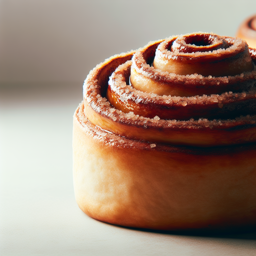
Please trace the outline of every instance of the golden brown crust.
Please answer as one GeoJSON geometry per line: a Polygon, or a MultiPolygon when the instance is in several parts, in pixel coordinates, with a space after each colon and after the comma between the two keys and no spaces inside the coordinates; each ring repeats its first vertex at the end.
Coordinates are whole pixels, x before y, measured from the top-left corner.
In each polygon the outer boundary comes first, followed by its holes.
{"type": "MultiPolygon", "coordinates": [[[[118,225],[140,228],[170,230],[212,228],[222,228],[237,226],[256,225],[256,92],[255,88],[256,78],[255,62],[256,52],[243,42],[236,47],[237,55],[233,56],[234,51],[226,53],[229,59],[224,65],[229,66],[230,59],[240,64],[241,58],[248,63],[239,65],[241,69],[234,74],[229,71],[227,76],[214,77],[197,74],[189,75],[171,74],[151,66],[156,52],[165,42],[159,40],[138,51],[112,57],[91,71],[84,83],[84,99],[76,111],[74,117],[73,147],[74,151],[74,182],[76,199],[80,208],[88,215],[99,220],[118,225]],[[151,90],[160,86],[164,89],[149,92],[134,88],[134,83],[136,79],[151,90]],[[165,95],[165,89],[171,84],[173,92],[165,95]],[[208,90],[207,96],[204,90],[208,90]]],[[[236,40],[225,37],[224,41],[218,37],[210,37],[211,34],[195,34],[194,37],[182,38],[177,43],[175,51],[181,51],[184,56],[200,48],[199,54],[206,51],[207,59],[215,59],[208,51],[218,51],[223,62],[223,49],[229,49],[232,41],[236,45],[236,40]],[[190,45],[183,49],[184,44],[195,38],[207,46],[190,45]]]]}
{"type": "Polygon", "coordinates": [[[119,115],[108,116],[99,113],[86,104],[84,109],[84,112],[91,122],[106,130],[127,138],[153,142],[171,143],[172,145],[210,146],[241,144],[256,141],[255,124],[246,123],[243,119],[225,123],[216,123],[215,127],[210,127],[211,122],[204,120],[186,122],[184,121],[172,121],[173,123],[170,127],[168,122],[163,120],[153,119],[157,122],[151,122],[149,118],[146,123],[139,117],[136,117],[132,114],[129,122],[125,119],[121,119],[119,115]]]}
{"type": "MultiPolygon", "coordinates": [[[[246,92],[234,92],[235,86],[229,86],[234,90],[220,94],[212,94],[205,96],[195,96],[185,97],[154,95],[150,93],[138,91],[127,83],[130,75],[131,61],[128,61],[121,65],[112,73],[107,91],[107,97],[112,106],[126,113],[132,111],[137,115],[153,118],[153,117],[157,116],[163,119],[168,119],[187,120],[191,118],[197,119],[199,118],[206,117],[209,119],[221,119],[234,118],[243,115],[252,115],[256,114],[256,109],[254,105],[256,102],[256,92],[254,88],[250,89],[246,92]]],[[[247,85],[255,83],[255,80],[251,79],[242,79],[244,80],[237,79],[237,90],[239,90],[239,84],[247,85]]]]}
{"type": "MultiPolygon", "coordinates": [[[[136,52],[133,58],[133,62],[131,70],[131,75],[130,79],[133,87],[145,92],[155,93],[158,95],[187,96],[218,94],[230,91],[236,92],[238,91],[247,90],[255,80],[256,75],[255,71],[251,72],[246,72],[241,70],[240,74],[235,75],[216,77],[212,75],[208,76],[204,76],[200,74],[182,75],[175,73],[168,73],[149,65],[156,52],[156,57],[161,60],[160,56],[168,60],[163,61],[168,69],[173,67],[172,58],[178,58],[179,62],[182,60],[180,54],[175,54],[172,52],[167,50],[170,45],[176,37],[175,37],[165,41],[151,43],[142,49],[136,52]],[[169,55],[171,63],[168,63],[169,59],[169,55]]],[[[217,55],[222,60],[223,56],[227,55],[230,57],[239,55],[240,51],[244,52],[246,47],[244,45],[238,49],[236,48],[230,51],[224,50],[219,54],[209,54],[204,63],[199,62],[200,66],[210,65],[214,64],[219,58],[213,59],[213,56],[217,55]]],[[[190,58],[195,61],[198,57],[193,54],[186,56],[186,62],[190,62],[190,58]]],[[[188,68],[181,63],[180,72],[188,74],[188,68]]],[[[254,62],[255,56],[255,50],[250,49],[250,56],[254,62]]],[[[217,66],[222,69],[221,65],[217,61],[217,66]]],[[[238,61],[241,57],[242,61],[245,56],[239,56],[238,61]]],[[[213,69],[208,67],[210,73],[213,69]]]]}
{"type": "MultiPolygon", "coordinates": [[[[125,55],[116,56],[100,65],[90,73],[84,85],[85,90],[84,99],[85,114],[93,124],[97,125],[111,132],[133,139],[137,139],[154,142],[163,142],[184,145],[192,145],[209,146],[239,144],[256,141],[256,115],[251,116],[248,114],[255,114],[255,108],[253,104],[255,103],[255,92],[245,93],[247,92],[231,94],[227,92],[225,94],[209,96],[203,95],[191,99],[182,97],[172,98],[175,102],[175,107],[179,107],[179,112],[184,107],[183,115],[192,108],[192,118],[194,118],[193,113],[197,112],[198,107],[202,109],[201,113],[208,110],[213,110],[212,116],[214,116],[214,109],[218,111],[223,108],[221,115],[228,116],[232,107],[234,113],[238,115],[235,119],[217,119],[209,120],[208,116],[203,116],[197,120],[167,120],[161,119],[157,116],[150,118],[137,115],[132,112],[126,113],[112,107],[107,99],[102,96],[102,92],[106,92],[108,84],[107,81],[115,68],[131,58],[132,54],[129,53],[125,55]],[[241,114],[233,104],[234,100],[239,105],[241,109],[249,110],[245,116],[240,117],[241,114]],[[243,103],[249,101],[251,108],[245,107],[243,103]]],[[[215,78],[204,78],[205,81],[217,80],[223,83],[240,84],[242,88],[254,86],[256,73],[253,71],[251,72],[236,76],[215,78]]],[[[181,77],[194,83],[200,80],[200,76],[187,78],[185,75],[181,77]]],[[[142,99],[138,95],[142,93],[133,91],[129,96],[135,95],[135,101],[142,99]]],[[[187,112],[187,118],[190,118],[191,113],[187,112]]],[[[120,88],[124,91],[128,88],[120,88]]],[[[176,114],[174,110],[169,112],[176,114]]],[[[135,54],[133,60],[137,58],[135,54]]],[[[149,100],[154,97],[148,97],[149,100]]]]}
{"type": "Polygon", "coordinates": [[[232,226],[251,225],[256,223],[256,188],[255,184],[256,170],[255,164],[256,150],[255,145],[241,146],[222,148],[212,148],[204,150],[199,148],[173,147],[130,140],[101,130],[89,122],[84,115],[80,116],[78,110],[74,116],[74,180],[76,199],[80,208],[87,214],[96,219],[110,223],[124,226],[153,229],[172,230],[203,228],[223,228],[232,226]]]}
{"type": "Polygon", "coordinates": [[[205,76],[233,76],[244,72],[248,72],[252,70],[253,66],[249,56],[248,47],[244,41],[229,37],[222,37],[214,34],[200,33],[195,33],[193,34],[170,38],[160,43],[157,49],[153,64],[155,68],[172,73],[183,75],[193,74],[196,73],[205,76]]]}

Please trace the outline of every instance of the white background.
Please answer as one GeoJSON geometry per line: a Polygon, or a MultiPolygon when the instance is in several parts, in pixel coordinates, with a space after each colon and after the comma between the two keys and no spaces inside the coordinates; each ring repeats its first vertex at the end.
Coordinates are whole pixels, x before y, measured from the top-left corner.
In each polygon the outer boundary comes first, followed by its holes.
{"type": "Polygon", "coordinates": [[[8,256],[61,255],[138,255],[213,256],[218,255],[231,256],[256,256],[256,232],[252,230],[238,230],[234,233],[200,234],[184,234],[147,232],[112,226],[91,219],[81,212],[74,199],[72,179],[72,114],[82,98],[82,83],[91,68],[109,56],[141,47],[149,41],[164,38],[172,35],[199,31],[212,32],[222,35],[235,36],[238,27],[242,20],[256,12],[256,0],[230,1],[226,0],[204,1],[196,1],[132,0],[128,1],[116,0],[69,0],[0,0],[0,255],[8,256]]]}

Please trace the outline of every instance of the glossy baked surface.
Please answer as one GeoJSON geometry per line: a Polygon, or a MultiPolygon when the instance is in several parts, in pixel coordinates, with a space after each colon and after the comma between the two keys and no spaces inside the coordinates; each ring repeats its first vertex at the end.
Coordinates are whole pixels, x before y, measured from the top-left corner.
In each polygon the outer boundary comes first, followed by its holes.
{"type": "MultiPolygon", "coordinates": [[[[236,144],[241,144],[256,141],[256,106],[256,92],[254,87],[256,74],[255,67],[255,51],[248,48],[246,43],[237,39],[222,37],[228,46],[224,49],[218,49],[213,51],[190,53],[178,53],[178,65],[183,62],[179,59],[186,58],[185,63],[189,63],[195,59],[199,66],[205,66],[205,61],[209,66],[210,71],[212,62],[215,68],[216,62],[220,62],[221,70],[226,66],[228,71],[231,62],[244,62],[248,64],[239,66],[239,74],[216,77],[197,74],[189,75],[180,75],[160,70],[148,64],[156,52],[154,63],[160,58],[158,52],[165,52],[173,57],[176,51],[168,53],[167,49],[179,38],[173,37],[167,40],[155,42],[136,52],[132,59],[132,64],[126,61],[130,60],[133,53],[116,56],[106,61],[91,72],[85,82],[84,89],[85,114],[93,124],[97,125],[113,133],[133,139],[155,142],[164,142],[179,145],[212,146],[236,144]],[[176,87],[180,88],[174,96],[166,95],[153,90],[157,87],[161,87],[163,81],[168,88],[176,87]],[[147,87],[146,91],[134,81],[142,80],[147,87]],[[201,94],[207,90],[208,94],[201,94]],[[152,89],[152,93],[146,92],[152,89]],[[119,68],[113,73],[117,67],[119,68]]],[[[174,65],[167,62],[166,67],[174,65]]],[[[211,34],[205,34],[209,37],[216,36],[211,34]]],[[[194,38],[196,34],[186,36],[194,38]]],[[[182,68],[187,71],[187,64],[182,68]]]]}
{"type": "Polygon", "coordinates": [[[76,111],[74,117],[74,133],[73,137],[74,159],[74,180],[76,199],[79,206],[85,213],[96,219],[114,224],[131,227],[167,230],[202,229],[219,229],[237,226],[248,226],[256,224],[256,165],[254,160],[256,156],[256,132],[255,53],[244,41],[227,37],[221,37],[211,34],[196,33],[182,37],[176,37],[151,43],[139,51],[115,56],[98,65],[88,76],[84,84],[84,99],[76,111]],[[191,74],[191,63],[196,63],[195,67],[199,74],[191,74]],[[177,74],[165,68],[176,66],[177,74]],[[214,69],[215,76],[204,74],[214,69]]]}

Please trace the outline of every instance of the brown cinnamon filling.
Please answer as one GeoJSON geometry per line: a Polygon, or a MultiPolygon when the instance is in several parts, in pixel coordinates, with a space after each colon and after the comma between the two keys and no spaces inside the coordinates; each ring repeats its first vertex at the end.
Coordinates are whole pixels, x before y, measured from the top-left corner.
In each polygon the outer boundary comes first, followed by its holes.
{"type": "MultiPolygon", "coordinates": [[[[188,96],[219,94],[230,91],[235,92],[247,91],[255,82],[255,71],[242,73],[234,76],[213,77],[212,75],[208,76],[203,76],[199,74],[185,75],[181,75],[160,70],[149,65],[153,55],[157,47],[161,49],[159,42],[156,42],[145,47],[144,49],[137,51],[133,57],[133,64],[132,62],[130,81],[134,88],[138,90],[159,95],[188,96]]],[[[254,67],[253,60],[255,51],[252,50],[248,53],[250,62],[254,67]]],[[[186,69],[186,64],[182,65],[181,61],[181,68],[186,69]]],[[[168,48],[168,43],[163,42],[167,48],[168,48]]],[[[200,52],[199,56],[204,56],[200,52]]],[[[225,53],[226,55],[230,55],[230,53],[225,53]]],[[[172,43],[172,40],[167,41],[172,43]]]]}
{"type": "MultiPolygon", "coordinates": [[[[204,76],[199,74],[187,75],[174,74],[159,70],[149,65],[153,61],[155,49],[160,47],[162,41],[158,41],[137,52],[133,57],[132,66],[130,61],[124,63],[131,58],[132,53],[116,56],[102,63],[90,73],[84,84],[84,112],[91,123],[105,130],[127,138],[155,143],[161,142],[176,145],[213,146],[223,145],[242,144],[256,141],[256,94],[254,88],[256,81],[256,70],[243,72],[233,76],[232,75],[220,77],[204,76]],[[166,94],[155,94],[154,88],[158,86],[175,87],[187,93],[190,89],[190,95],[175,96],[166,94]],[[134,80],[141,80],[152,90],[150,93],[134,88],[134,80]],[[108,87],[107,80],[113,72],[108,87]],[[108,100],[104,97],[107,90],[108,100]],[[128,84],[130,78],[132,86],[128,84]],[[205,91],[209,93],[198,94],[205,91]]],[[[222,44],[220,45],[217,39],[212,39],[208,36],[201,38],[196,36],[189,41],[185,38],[185,44],[189,43],[190,47],[218,47],[213,52],[217,51],[223,59],[223,51],[230,50],[234,50],[225,54],[234,59],[246,56],[244,53],[240,54],[240,50],[249,47],[233,47],[237,40],[224,38],[231,45],[224,49],[222,44]],[[232,57],[234,51],[239,51],[238,57],[232,57]],[[195,39],[201,42],[195,45],[195,39]]],[[[251,65],[255,59],[255,51],[250,48],[250,54],[247,49],[251,65]]],[[[207,58],[211,59],[216,57],[208,57],[213,54],[206,51],[207,58]]],[[[200,57],[203,52],[199,52],[200,57]]]]}
{"type": "MultiPolygon", "coordinates": [[[[107,94],[109,102],[116,108],[126,113],[132,111],[136,114],[141,116],[153,118],[153,117],[157,116],[162,119],[170,119],[187,120],[193,118],[195,119],[204,118],[212,119],[217,118],[233,118],[249,114],[253,115],[256,114],[256,89],[252,88],[247,92],[236,93],[231,91],[220,94],[215,94],[199,96],[198,95],[189,97],[165,96],[154,95],[136,90],[127,84],[130,73],[131,61],[129,61],[124,64],[119,66],[110,78],[107,94]]],[[[243,83],[247,83],[245,79],[243,83]]]]}
{"type": "Polygon", "coordinates": [[[215,35],[209,34],[204,34],[206,33],[201,34],[197,34],[187,35],[180,37],[177,38],[173,43],[171,47],[171,49],[174,53],[175,51],[179,52],[188,53],[203,52],[212,51],[220,49],[225,49],[228,47],[228,43],[220,37],[215,35]]]}
{"type": "Polygon", "coordinates": [[[154,61],[154,67],[163,71],[182,75],[193,74],[200,74],[204,76],[222,76],[237,75],[242,73],[251,71],[253,68],[253,64],[250,57],[247,44],[243,40],[226,37],[222,37],[212,34],[205,34],[197,33],[195,34],[172,38],[161,43],[156,50],[156,55],[154,61]],[[208,45],[201,45],[202,42],[208,45]]]}

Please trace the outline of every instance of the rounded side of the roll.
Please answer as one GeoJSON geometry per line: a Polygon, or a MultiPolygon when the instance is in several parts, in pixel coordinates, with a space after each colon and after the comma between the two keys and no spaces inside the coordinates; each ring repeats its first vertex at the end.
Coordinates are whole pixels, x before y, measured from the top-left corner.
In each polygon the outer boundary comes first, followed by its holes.
{"type": "Polygon", "coordinates": [[[80,208],[88,215],[100,221],[123,226],[151,229],[168,230],[194,229],[201,228],[221,228],[256,224],[256,144],[244,146],[221,147],[202,149],[194,147],[176,147],[131,140],[105,131],[89,122],[82,112],[78,108],[74,116],[73,148],[74,152],[74,183],[76,200],[80,208]]]}

